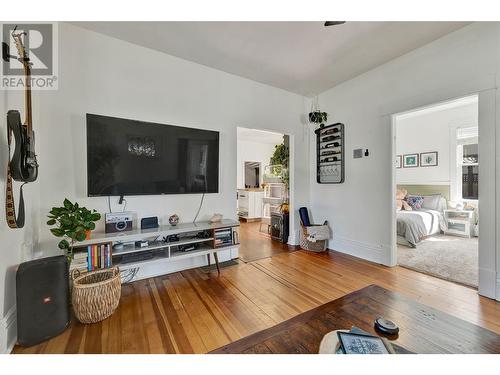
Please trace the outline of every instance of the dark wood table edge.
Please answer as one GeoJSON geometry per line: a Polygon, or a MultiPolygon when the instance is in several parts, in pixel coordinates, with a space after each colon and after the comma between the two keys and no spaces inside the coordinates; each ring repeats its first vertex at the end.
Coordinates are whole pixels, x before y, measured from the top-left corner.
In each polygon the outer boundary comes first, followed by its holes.
{"type": "Polygon", "coordinates": [[[374,284],[368,286],[355,291],[336,299],[297,315],[291,318],[279,323],[274,326],[265,329],[249,335],[207,353],[208,354],[234,354],[231,352],[226,351],[235,347],[242,346],[242,351],[251,345],[246,345],[246,341],[255,340],[264,341],[279,333],[282,328],[309,317],[314,314],[330,309],[332,305],[349,302],[373,287],[380,287],[374,284]]]}
{"type": "Polygon", "coordinates": [[[276,325],[254,333],[218,348],[207,353],[208,354],[232,354],[241,353],[255,345],[256,342],[262,342],[267,340],[302,321],[306,321],[313,315],[320,314],[325,311],[328,312],[332,307],[339,306],[350,303],[360,297],[366,297],[368,292],[370,299],[375,294],[383,293],[392,295],[410,303],[415,303],[430,311],[434,311],[445,315],[457,323],[464,324],[472,328],[480,329],[486,333],[500,336],[494,332],[449,314],[440,311],[430,306],[423,304],[397,292],[391,291],[375,284],[372,284],[326,303],[299,314],[276,325]]]}

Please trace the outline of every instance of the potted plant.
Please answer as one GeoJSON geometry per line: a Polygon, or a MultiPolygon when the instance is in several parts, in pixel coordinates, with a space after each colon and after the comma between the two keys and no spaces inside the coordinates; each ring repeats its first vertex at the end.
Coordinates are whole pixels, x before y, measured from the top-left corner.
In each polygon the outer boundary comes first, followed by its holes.
{"type": "Polygon", "coordinates": [[[315,110],[317,111],[310,112],[309,115],[309,120],[311,123],[323,125],[327,120],[328,115],[326,112],[322,112],[319,110],[315,110]]]}
{"type": "Polygon", "coordinates": [[[321,128],[322,127],[323,127],[325,122],[327,122],[328,115],[326,112],[322,112],[320,109],[319,104],[319,98],[317,97],[315,98],[314,98],[311,104],[311,111],[308,115],[309,121],[312,124],[319,124],[321,128]]]}
{"type": "Polygon", "coordinates": [[[47,225],[56,227],[50,229],[51,233],[57,237],[64,237],[57,246],[66,253],[65,254],[70,260],[72,257],[74,244],[78,241],[83,241],[89,238],[91,231],[95,229],[95,222],[99,220],[102,216],[95,210],[90,210],[84,207],[79,206],[78,203],[73,203],[67,199],[65,199],[62,207],[53,207],[48,218],[47,225]]]}

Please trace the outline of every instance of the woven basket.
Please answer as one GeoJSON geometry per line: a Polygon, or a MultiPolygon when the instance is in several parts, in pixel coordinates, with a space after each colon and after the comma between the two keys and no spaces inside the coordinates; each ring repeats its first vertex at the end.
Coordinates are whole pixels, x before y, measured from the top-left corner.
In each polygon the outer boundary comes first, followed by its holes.
{"type": "Polygon", "coordinates": [[[300,247],[304,250],[310,251],[313,252],[321,252],[325,251],[327,247],[326,248],[327,241],[325,240],[317,240],[316,242],[308,241],[307,238],[308,234],[307,233],[307,228],[303,226],[302,225],[302,229],[300,232],[300,247]]]}
{"type": "Polygon", "coordinates": [[[119,269],[117,267],[89,272],[79,276],[74,277],[73,281],[72,298],[72,304],[77,319],[83,323],[95,323],[103,320],[110,316],[118,306],[121,294],[121,281],[119,269]]]}

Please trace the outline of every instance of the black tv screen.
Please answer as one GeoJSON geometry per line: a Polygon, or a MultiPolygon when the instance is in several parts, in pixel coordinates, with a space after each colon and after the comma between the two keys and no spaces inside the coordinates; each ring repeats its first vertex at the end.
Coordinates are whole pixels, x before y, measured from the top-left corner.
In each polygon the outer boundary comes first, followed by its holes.
{"type": "Polygon", "coordinates": [[[219,132],[124,119],[91,114],[87,114],[87,162],[88,196],[106,196],[160,194],[218,193],[219,140],[219,132]]]}

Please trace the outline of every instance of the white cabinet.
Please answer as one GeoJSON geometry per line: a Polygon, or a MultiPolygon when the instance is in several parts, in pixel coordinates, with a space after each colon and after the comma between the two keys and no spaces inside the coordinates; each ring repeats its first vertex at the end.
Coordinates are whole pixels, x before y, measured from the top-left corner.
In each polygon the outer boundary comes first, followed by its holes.
{"type": "Polygon", "coordinates": [[[238,189],[238,216],[247,219],[260,219],[262,216],[262,200],[264,193],[263,191],[255,191],[242,189],[238,189]]]}
{"type": "Polygon", "coordinates": [[[444,210],[444,215],[447,225],[447,230],[445,230],[445,234],[452,235],[462,236],[470,238],[473,234],[474,224],[474,211],[458,210],[444,210]]]}

